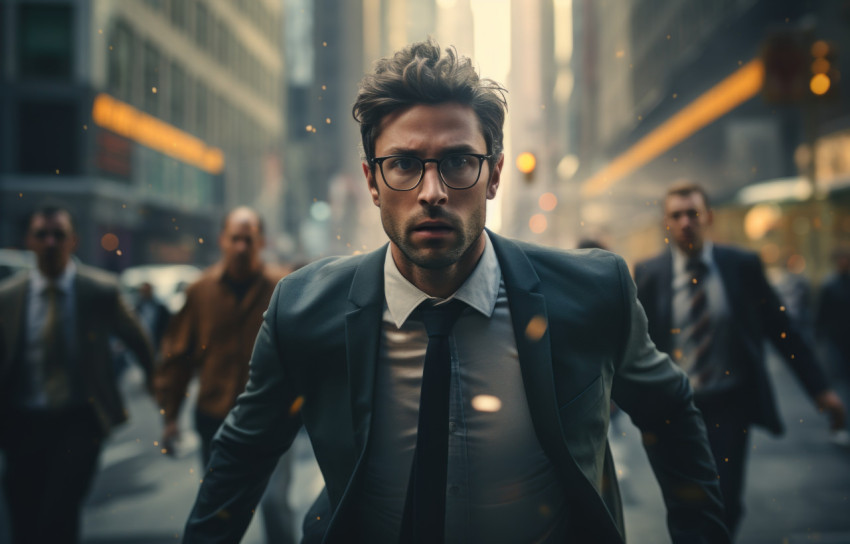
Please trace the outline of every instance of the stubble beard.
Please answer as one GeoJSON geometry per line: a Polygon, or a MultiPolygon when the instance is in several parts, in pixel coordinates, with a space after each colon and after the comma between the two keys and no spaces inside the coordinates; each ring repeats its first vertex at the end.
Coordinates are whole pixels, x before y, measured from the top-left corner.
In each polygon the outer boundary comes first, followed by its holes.
{"type": "Polygon", "coordinates": [[[411,242],[410,235],[419,218],[408,221],[406,225],[399,225],[389,217],[382,217],[385,231],[389,238],[399,249],[407,261],[419,268],[427,270],[439,270],[455,264],[468,252],[483,230],[484,222],[481,212],[477,210],[464,223],[440,212],[427,213],[428,218],[441,218],[451,223],[456,240],[447,247],[443,247],[441,241],[433,244],[416,245],[411,242]]]}

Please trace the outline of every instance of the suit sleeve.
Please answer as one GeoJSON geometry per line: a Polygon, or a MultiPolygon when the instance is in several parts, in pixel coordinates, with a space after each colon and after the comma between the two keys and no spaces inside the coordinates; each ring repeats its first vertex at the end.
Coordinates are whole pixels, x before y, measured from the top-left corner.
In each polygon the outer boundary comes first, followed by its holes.
{"type": "Polygon", "coordinates": [[[199,494],[186,526],[184,543],[221,543],[238,542],[244,534],[278,459],[291,445],[301,425],[299,410],[301,399],[282,362],[283,353],[277,341],[276,313],[281,301],[281,283],[273,295],[255,344],[250,364],[250,375],[246,388],[214,438],[210,464],[203,478],[199,494]]]}
{"type": "Polygon", "coordinates": [[[773,344],[812,398],[829,389],[827,378],[816,360],[813,348],[791,321],[775,291],[768,283],[760,260],[757,255],[752,255],[748,267],[750,292],[754,298],[754,302],[759,311],[767,339],[773,344]]]}
{"type": "Polygon", "coordinates": [[[147,383],[151,383],[153,375],[153,368],[154,354],[152,345],[141,324],[116,287],[114,295],[114,315],[115,333],[136,356],[140,365],[145,373],[147,383]]]}
{"type": "Polygon", "coordinates": [[[622,328],[624,332],[622,352],[615,372],[612,395],[617,404],[627,412],[642,433],[644,447],[661,489],[668,514],[668,527],[673,543],[725,543],[730,541],[723,519],[723,506],[713,457],[709,447],[702,416],[693,403],[693,394],[686,375],[664,354],[657,350],[649,337],[646,316],[636,296],[634,285],[623,260],[618,261],[624,308],[622,328]]]}

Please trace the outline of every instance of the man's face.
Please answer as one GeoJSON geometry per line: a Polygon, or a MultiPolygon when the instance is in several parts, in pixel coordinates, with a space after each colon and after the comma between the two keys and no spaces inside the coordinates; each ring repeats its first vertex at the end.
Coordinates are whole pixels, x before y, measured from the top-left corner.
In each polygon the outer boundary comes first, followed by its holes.
{"type": "MultiPolygon", "coordinates": [[[[395,262],[403,274],[413,267],[432,270],[449,267],[465,259],[477,259],[484,247],[481,238],[486,216],[486,200],[495,198],[504,157],[500,157],[493,169],[485,159],[477,184],[465,190],[450,189],[440,180],[435,163],[426,163],[424,178],[415,189],[408,191],[394,191],[386,185],[377,165],[373,174],[365,162],[363,168],[374,203],[380,210],[383,227],[392,243],[395,262]]],[[[486,143],[477,117],[472,108],[454,103],[436,105],[418,105],[396,112],[383,119],[381,132],[375,143],[375,157],[401,154],[427,159],[441,159],[449,153],[487,154],[486,143]]]]}
{"type": "Polygon", "coordinates": [[[264,239],[261,233],[256,216],[246,211],[236,210],[228,219],[224,229],[220,235],[219,242],[225,267],[230,275],[239,278],[246,276],[259,268],[260,264],[260,252],[264,246],[264,239]]]}
{"type": "Polygon", "coordinates": [[[70,217],[66,212],[61,211],[54,214],[48,215],[38,214],[33,217],[29,226],[26,240],[28,249],[35,253],[39,270],[47,277],[55,278],[61,275],[69,261],[77,245],[77,238],[70,217]]]}
{"type": "Polygon", "coordinates": [[[699,193],[694,192],[686,195],[669,195],[665,202],[665,224],[668,235],[680,250],[687,254],[695,254],[702,249],[706,233],[713,220],[712,212],[706,208],[705,202],[699,193]]]}

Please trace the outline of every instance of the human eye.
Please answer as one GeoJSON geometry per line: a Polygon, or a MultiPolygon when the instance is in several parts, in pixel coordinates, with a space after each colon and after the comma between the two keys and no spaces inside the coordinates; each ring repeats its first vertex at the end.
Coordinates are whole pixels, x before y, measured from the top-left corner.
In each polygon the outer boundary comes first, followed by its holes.
{"type": "Polygon", "coordinates": [[[445,169],[454,171],[466,169],[472,164],[472,156],[464,154],[453,154],[445,157],[442,161],[445,169]]]}
{"type": "Polygon", "coordinates": [[[417,168],[416,163],[417,161],[411,157],[400,156],[396,157],[392,157],[385,162],[385,167],[388,167],[391,171],[398,172],[408,172],[417,168]]]}

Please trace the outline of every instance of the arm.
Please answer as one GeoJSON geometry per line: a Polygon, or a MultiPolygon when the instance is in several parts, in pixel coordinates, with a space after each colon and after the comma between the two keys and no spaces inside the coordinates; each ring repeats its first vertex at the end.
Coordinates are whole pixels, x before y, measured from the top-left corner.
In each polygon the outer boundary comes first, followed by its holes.
{"type": "Polygon", "coordinates": [[[184,536],[184,543],[221,543],[238,542],[244,533],[279,457],[290,447],[301,424],[297,391],[282,362],[282,350],[277,341],[276,312],[281,300],[279,284],[272,298],[256,341],[251,359],[249,380],[246,388],[215,437],[208,472],[204,475],[197,500],[188,520],[184,536]]]}
{"type": "Polygon", "coordinates": [[[761,262],[757,256],[753,256],[748,273],[750,277],[748,285],[761,317],[768,340],[775,346],[815,403],[819,411],[825,411],[829,414],[832,430],[844,428],[845,416],[845,408],[837,394],[828,386],[828,382],[823,370],[816,360],[813,349],[791,321],[777,295],[767,282],[761,262]]]}
{"type": "Polygon", "coordinates": [[[686,375],[664,354],[658,351],[649,338],[646,317],[635,293],[635,287],[623,262],[619,260],[621,288],[623,295],[623,349],[615,372],[612,395],[617,404],[627,412],[642,433],[644,446],[661,489],[668,513],[668,526],[673,543],[697,543],[712,544],[731,542],[724,523],[723,506],[713,456],[709,448],[702,416],[692,402],[693,394],[686,375]]]}
{"type": "Polygon", "coordinates": [[[160,360],[155,372],[155,387],[158,404],[163,411],[166,428],[164,439],[172,439],[177,434],[176,421],[190,381],[195,372],[196,366],[195,352],[197,333],[197,314],[194,289],[189,289],[186,302],[178,314],[170,321],[161,343],[160,360]]]}
{"type": "Polygon", "coordinates": [[[115,328],[115,333],[135,355],[146,376],[146,385],[149,392],[153,393],[153,369],[154,353],[150,340],[133,312],[119,292],[116,285],[114,296],[114,306],[113,321],[115,328]]]}

